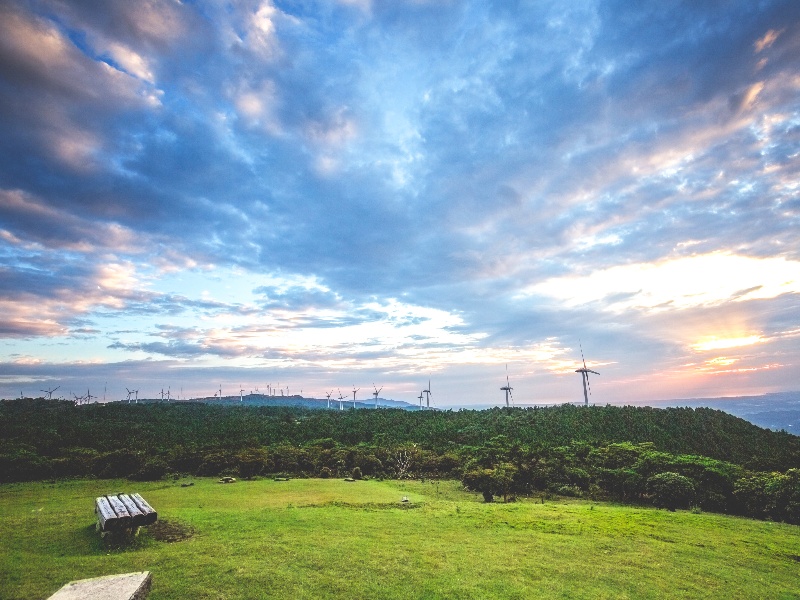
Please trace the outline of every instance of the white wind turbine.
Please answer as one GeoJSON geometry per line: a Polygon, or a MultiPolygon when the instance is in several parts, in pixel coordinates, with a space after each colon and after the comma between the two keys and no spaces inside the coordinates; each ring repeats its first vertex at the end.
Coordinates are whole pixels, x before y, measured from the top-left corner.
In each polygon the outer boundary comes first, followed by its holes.
{"type": "Polygon", "coordinates": [[[339,404],[339,408],[341,412],[343,409],[343,405],[344,397],[341,392],[340,389],[337,388],[339,392],[339,398],[338,396],[339,404]]]}
{"type": "Polygon", "coordinates": [[[378,389],[373,382],[373,386],[375,390],[373,394],[375,398],[375,407],[377,410],[378,406],[378,395],[382,389],[382,387],[378,389]]]}
{"type": "Polygon", "coordinates": [[[581,373],[582,377],[585,406],[588,406],[589,402],[588,397],[591,393],[589,382],[588,374],[592,373],[599,376],[599,373],[595,371],[591,370],[586,367],[585,359],[582,350],[582,346],[579,342],[583,364],[583,368],[576,370],[577,373],[581,373]]]}
{"type": "Polygon", "coordinates": [[[430,409],[430,396],[432,393],[431,391],[430,378],[429,381],[427,389],[422,390],[422,393],[426,394],[426,405],[427,409],[430,409]]]}
{"type": "Polygon", "coordinates": [[[507,382],[506,386],[501,387],[500,389],[505,392],[506,407],[510,407],[509,398],[513,401],[513,397],[511,394],[512,388],[509,381],[508,377],[507,368],[506,364],[507,382]]]}
{"type": "Polygon", "coordinates": [[[333,393],[332,391],[326,393],[327,401],[327,408],[330,409],[330,400],[333,393]]]}
{"type": "Polygon", "coordinates": [[[355,385],[354,384],[353,393],[353,407],[355,410],[356,406],[356,393],[361,389],[359,388],[355,389],[355,385]]]}

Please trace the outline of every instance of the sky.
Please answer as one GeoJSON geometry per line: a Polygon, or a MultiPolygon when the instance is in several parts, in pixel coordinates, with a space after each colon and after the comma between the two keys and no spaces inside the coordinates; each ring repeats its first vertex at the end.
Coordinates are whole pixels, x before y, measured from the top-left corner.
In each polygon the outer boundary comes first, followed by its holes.
{"type": "Polygon", "coordinates": [[[515,404],[582,401],[582,354],[589,369],[593,404],[645,403],[662,399],[743,395],[800,389],[800,4],[794,0],[696,2],[423,0],[253,1],[5,0],[0,12],[0,397],[86,395],[118,401],[137,388],[141,397],[198,397],[266,391],[323,398],[329,392],[366,399],[377,385],[383,397],[415,403],[429,381],[434,406],[503,404],[507,376],[515,404]]]}

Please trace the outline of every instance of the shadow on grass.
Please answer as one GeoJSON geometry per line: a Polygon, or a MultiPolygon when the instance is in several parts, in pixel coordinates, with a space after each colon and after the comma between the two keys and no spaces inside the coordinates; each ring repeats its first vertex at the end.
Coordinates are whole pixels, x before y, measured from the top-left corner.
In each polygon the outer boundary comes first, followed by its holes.
{"type": "Polygon", "coordinates": [[[142,527],[137,534],[125,531],[115,532],[109,532],[105,537],[101,537],[94,524],[83,527],[74,531],[74,543],[68,545],[75,550],[71,554],[80,556],[137,551],[151,546],[156,543],[173,543],[189,539],[195,535],[194,529],[181,523],[162,519],[147,527],[142,527]]]}

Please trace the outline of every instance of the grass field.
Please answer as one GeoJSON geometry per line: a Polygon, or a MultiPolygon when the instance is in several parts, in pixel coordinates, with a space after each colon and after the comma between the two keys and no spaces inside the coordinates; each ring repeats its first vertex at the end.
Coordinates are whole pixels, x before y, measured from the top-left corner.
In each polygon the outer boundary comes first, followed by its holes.
{"type": "Polygon", "coordinates": [[[209,479],[195,479],[196,485],[183,488],[176,482],[79,481],[2,485],[0,494],[0,599],[44,599],[70,580],[141,570],[153,572],[151,599],[318,598],[800,598],[800,527],[708,514],[663,511],[581,501],[524,501],[508,504],[484,504],[477,495],[461,491],[457,482],[342,481],[338,480],[243,481],[225,486],[209,479]],[[131,545],[122,547],[100,540],[94,529],[93,500],[99,494],[139,491],[159,512],[160,529],[145,529],[131,545]],[[190,536],[168,542],[170,530],[190,536]],[[406,505],[399,502],[404,494],[412,501],[406,505]]]}

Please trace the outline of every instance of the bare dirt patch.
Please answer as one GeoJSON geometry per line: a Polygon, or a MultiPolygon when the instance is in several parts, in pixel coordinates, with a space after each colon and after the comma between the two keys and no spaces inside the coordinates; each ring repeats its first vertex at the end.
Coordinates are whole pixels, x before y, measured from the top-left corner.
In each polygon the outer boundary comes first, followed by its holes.
{"type": "Polygon", "coordinates": [[[195,533],[191,527],[177,522],[160,519],[148,527],[148,533],[155,540],[169,543],[182,541],[193,537],[195,533]]]}

